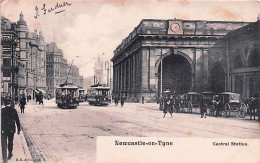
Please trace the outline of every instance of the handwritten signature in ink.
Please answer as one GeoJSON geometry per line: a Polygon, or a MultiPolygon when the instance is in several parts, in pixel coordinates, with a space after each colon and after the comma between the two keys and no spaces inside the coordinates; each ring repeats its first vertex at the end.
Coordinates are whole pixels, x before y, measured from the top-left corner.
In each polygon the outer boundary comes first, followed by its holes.
{"type": "Polygon", "coordinates": [[[42,12],[41,14],[45,15],[51,13],[55,12],[53,13],[57,14],[65,11],[65,9],[67,6],[71,6],[73,4],[71,3],[66,2],[60,3],[57,2],[55,6],[48,7],[45,3],[42,5],[43,6],[39,8],[38,6],[35,6],[35,15],[34,17],[35,19],[39,17],[40,16],[40,12],[42,12]]]}

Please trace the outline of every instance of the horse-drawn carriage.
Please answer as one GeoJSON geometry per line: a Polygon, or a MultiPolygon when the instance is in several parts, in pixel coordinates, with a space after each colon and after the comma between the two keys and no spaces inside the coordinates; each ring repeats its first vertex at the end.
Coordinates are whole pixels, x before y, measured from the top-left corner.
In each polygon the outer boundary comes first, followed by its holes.
{"type": "MultiPolygon", "coordinates": [[[[227,118],[230,116],[231,112],[238,112],[238,115],[242,118],[244,118],[246,115],[247,109],[246,105],[242,102],[240,100],[240,94],[229,92],[225,92],[218,94],[218,96],[219,100],[214,103],[216,103],[214,107],[215,108],[214,111],[216,116],[222,115],[227,118]]],[[[214,102],[214,99],[213,100],[214,102]]]]}
{"type": "Polygon", "coordinates": [[[183,97],[182,100],[179,101],[179,108],[180,112],[187,112],[192,113],[193,109],[199,109],[200,107],[200,93],[194,92],[190,92],[186,93],[186,94],[181,97],[183,97]]]}

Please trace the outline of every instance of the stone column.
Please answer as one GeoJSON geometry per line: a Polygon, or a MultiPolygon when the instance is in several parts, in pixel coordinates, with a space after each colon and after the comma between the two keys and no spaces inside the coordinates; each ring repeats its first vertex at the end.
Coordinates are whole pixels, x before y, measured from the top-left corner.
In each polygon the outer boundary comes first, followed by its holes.
{"type": "Polygon", "coordinates": [[[154,90],[152,91],[157,91],[155,90],[157,82],[156,81],[157,77],[155,75],[156,69],[155,65],[156,61],[155,54],[155,49],[150,49],[150,89],[154,90]]]}
{"type": "Polygon", "coordinates": [[[121,95],[123,88],[123,63],[121,60],[120,67],[120,76],[119,74],[120,80],[120,88],[119,86],[120,95],[121,95]]]}
{"type": "Polygon", "coordinates": [[[148,74],[149,70],[148,65],[149,50],[147,49],[143,49],[141,55],[142,55],[141,58],[142,56],[141,62],[142,60],[141,64],[142,74],[141,73],[142,78],[142,82],[141,84],[142,88],[140,89],[144,90],[148,90],[148,81],[149,83],[148,74]]]}
{"type": "Polygon", "coordinates": [[[209,89],[209,82],[208,75],[209,71],[208,60],[209,55],[208,57],[208,49],[203,49],[203,79],[204,83],[203,81],[204,87],[205,89],[209,89]]]}
{"type": "Polygon", "coordinates": [[[203,83],[202,78],[203,78],[202,75],[202,70],[201,68],[203,63],[202,59],[203,57],[203,53],[202,49],[196,49],[194,64],[196,65],[194,65],[195,67],[195,85],[196,83],[195,88],[196,86],[195,90],[198,91],[200,90],[203,84],[202,81],[203,83]]]}
{"type": "Polygon", "coordinates": [[[132,76],[132,81],[133,85],[132,88],[134,92],[136,88],[136,68],[137,70],[136,63],[136,54],[133,54],[133,60],[132,73],[133,71],[132,76]]]}

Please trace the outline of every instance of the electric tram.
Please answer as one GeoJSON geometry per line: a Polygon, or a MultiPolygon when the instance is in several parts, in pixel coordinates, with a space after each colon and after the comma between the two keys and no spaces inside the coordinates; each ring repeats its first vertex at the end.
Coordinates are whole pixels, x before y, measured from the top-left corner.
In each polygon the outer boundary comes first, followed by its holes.
{"type": "Polygon", "coordinates": [[[106,86],[101,84],[97,84],[92,86],[87,90],[87,101],[88,101],[90,105],[97,105],[95,106],[107,105],[111,102],[110,99],[111,101],[110,97],[111,99],[110,91],[110,87],[106,87],[106,86]]]}
{"type": "Polygon", "coordinates": [[[74,108],[74,109],[78,107],[76,106],[79,106],[79,102],[78,98],[79,96],[79,92],[78,90],[79,88],[71,83],[63,83],[65,84],[61,84],[59,88],[56,89],[56,103],[59,108],[67,109],[74,108]]]}

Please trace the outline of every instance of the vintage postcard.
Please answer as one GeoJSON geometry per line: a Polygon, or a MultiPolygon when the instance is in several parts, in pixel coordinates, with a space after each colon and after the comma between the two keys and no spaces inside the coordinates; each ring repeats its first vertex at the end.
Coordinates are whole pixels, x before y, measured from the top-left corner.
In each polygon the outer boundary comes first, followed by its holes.
{"type": "Polygon", "coordinates": [[[260,126],[259,122],[260,106],[260,0],[240,1],[157,0],[1,0],[0,12],[1,18],[1,135],[1,162],[13,163],[18,162],[74,163],[151,162],[197,162],[201,163],[216,162],[240,162],[255,163],[260,161],[260,126]]]}

